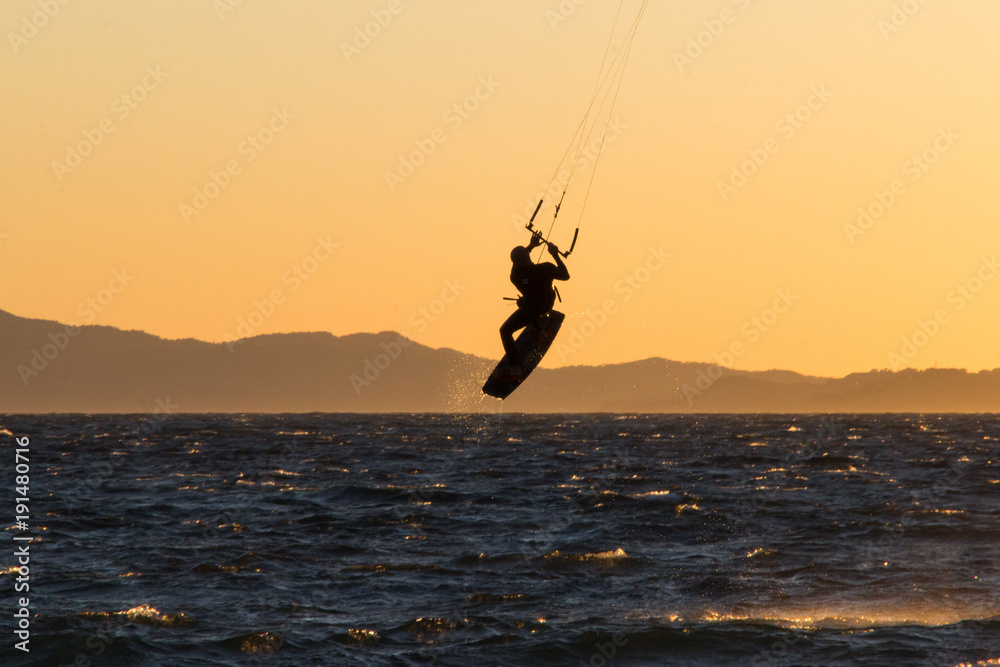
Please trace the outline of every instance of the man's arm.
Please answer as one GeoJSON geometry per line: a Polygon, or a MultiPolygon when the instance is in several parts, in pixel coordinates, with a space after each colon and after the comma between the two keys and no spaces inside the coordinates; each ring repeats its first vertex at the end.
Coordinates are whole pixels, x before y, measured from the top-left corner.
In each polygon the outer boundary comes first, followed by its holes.
{"type": "Polygon", "coordinates": [[[555,244],[549,243],[548,248],[550,255],[555,259],[557,267],[557,271],[554,276],[554,279],[564,281],[569,279],[570,275],[566,266],[563,261],[558,248],[555,244]]]}

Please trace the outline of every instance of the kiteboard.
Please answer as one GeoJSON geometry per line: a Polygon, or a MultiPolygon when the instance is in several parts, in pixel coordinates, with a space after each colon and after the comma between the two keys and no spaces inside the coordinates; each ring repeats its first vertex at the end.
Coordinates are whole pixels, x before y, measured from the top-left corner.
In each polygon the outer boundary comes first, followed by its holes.
{"type": "Polygon", "coordinates": [[[527,326],[516,339],[515,343],[520,361],[520,372],[514,372],[506,354],[501,360],[482,388],[483,393],[496,398],[505,399],[519,387],[542,360],[557,335],[565,316],[557,311],[551,310],[534,322],[527,326]]]}

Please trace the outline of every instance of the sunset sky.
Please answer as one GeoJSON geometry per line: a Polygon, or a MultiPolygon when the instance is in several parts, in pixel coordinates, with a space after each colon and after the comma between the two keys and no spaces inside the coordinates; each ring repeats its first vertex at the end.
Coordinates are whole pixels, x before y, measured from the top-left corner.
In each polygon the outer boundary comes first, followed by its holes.
{"type": "MultiPolygon", "coordinates": [[[[618,6],[617,0],[201,0],[176,3],[147,0],[6,0],[0,8],[0,91],[3,101],[0,228],[0,308],[20,316],[143,330],[164,337],[223,341],[240,333],[398,331],[421,343],[496,358],[502,353],[497,329],[510,311],[509,250],[530,238],[515,220],[538,199],[587,108],[618,6]],[[413,171],[399,166],[423,149],[413,171]]],[[[604,364],[654,357],[837,376],[880,367],[1000,368],[1000,3],[996,0],[709,0],[694,2],[652,1],[638,33],[574,253],[567,261],[573,279],[561,286],[566,324],[544,365],[604,364]]],[[[579,178],[570,188],[552,240],[568,248],[587,184],[579,178]]],[[[630,21],[642,2],[625,0],[621,15],[630,21]]],[[[546,228],[553,215],[550,204],[539,214],[546,228]]]]}

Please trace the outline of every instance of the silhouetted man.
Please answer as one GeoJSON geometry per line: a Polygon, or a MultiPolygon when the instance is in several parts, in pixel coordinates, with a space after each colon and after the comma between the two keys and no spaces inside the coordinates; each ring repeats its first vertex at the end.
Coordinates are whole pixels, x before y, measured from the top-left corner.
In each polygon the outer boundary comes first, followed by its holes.
{"type": "Polygon", "coordinates": [[[515,247],[510,254],[512,265],[510,279],[522,296],[516,300],[518,308],[500,327],[500,334],[505,352],[512,366],[516,368],[520,365],[514,339],[514,333],[536,321],[554,307],[556,295],[552,284],[554,280],[566,281],[570,276],[555,244],[548,243],[548,251],[557,264],[547,263],[533,264],[530,255],[531,251],[543,242],[540,235],[534,235],[528,246],[515,247]]]}

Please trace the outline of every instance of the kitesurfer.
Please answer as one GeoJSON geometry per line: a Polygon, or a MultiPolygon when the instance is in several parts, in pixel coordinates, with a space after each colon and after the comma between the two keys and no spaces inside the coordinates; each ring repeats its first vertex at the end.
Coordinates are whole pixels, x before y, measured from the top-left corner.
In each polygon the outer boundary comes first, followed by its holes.
{"type": "Polygon", "coordinates": [[[554,280],[566,281],[571,277],[556,245],[548,242],[548,251],[555,260],[556,264],[548,262],[536,264],[531,261],[530,252],[543,243],[541,235],[536,233],[528,245],[515,247],[510,254],[512,265],[510,279],[521,294],[517,301],[517,310],[504,322],[499,331],[504,349],[512,368],[516,371],[520,364],[514,339],[514,333],[539,319],[553,308],[557,296],[552,284],[554,280]]]}

